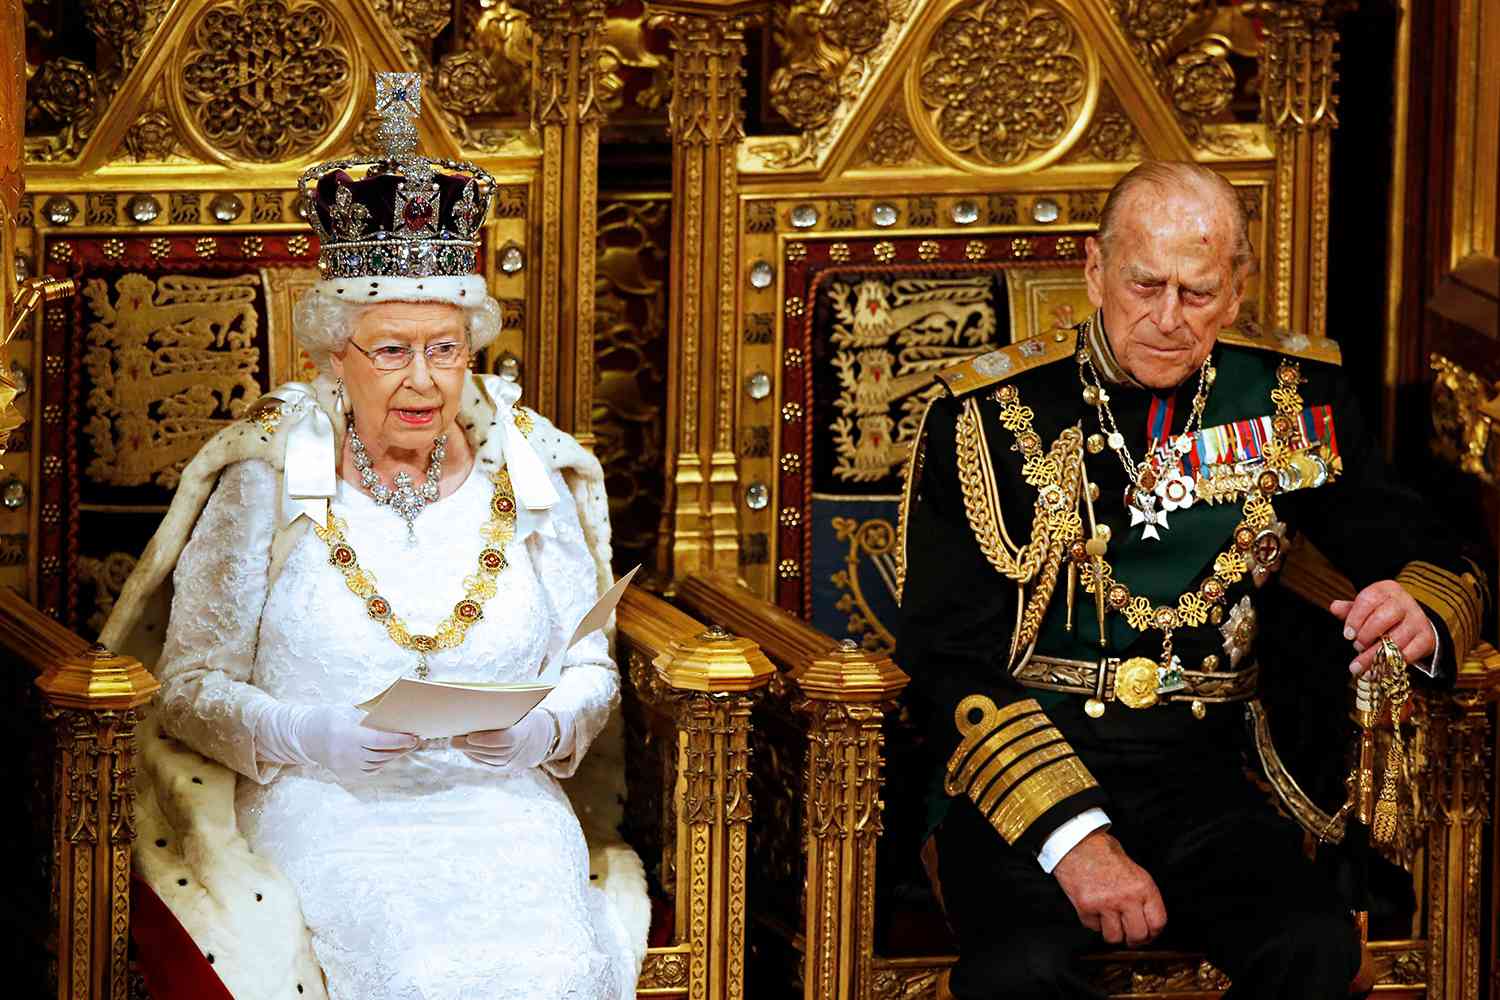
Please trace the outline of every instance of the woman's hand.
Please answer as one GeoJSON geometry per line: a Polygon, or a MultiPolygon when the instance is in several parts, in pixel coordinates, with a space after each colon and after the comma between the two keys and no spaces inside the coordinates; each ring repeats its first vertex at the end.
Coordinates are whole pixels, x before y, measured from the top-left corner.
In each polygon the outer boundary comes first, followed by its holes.
{"type": "Polygon", "coordinates": [[[521,769],[537,767],[548,760],[560,735],[557,722],[551,712],[538,708],[529,713],[509,729],[479,731],[452,738],[452,746],[464,752],[470,759],[488,766],[506,769],[521,769]]]}
{"type": "Polygon", "coordinates": [[[390,733],[364,727],[359,723],[365,714],[352,706],[311,706],[300,712],[293,726],[293,735],[301,755],[314,763],[324,766],[341,779],[348,779],[363,774],[372,774],[391,761],[417,748],[420,742],[414,735],[390,733]]]}

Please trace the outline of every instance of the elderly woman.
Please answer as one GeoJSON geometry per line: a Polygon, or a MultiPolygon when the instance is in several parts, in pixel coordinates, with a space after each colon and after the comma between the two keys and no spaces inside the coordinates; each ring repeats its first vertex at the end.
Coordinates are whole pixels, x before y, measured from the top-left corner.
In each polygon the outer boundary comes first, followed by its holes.
{"type": "MultiPolygon", "coordinates": [[[[618,677],[599,633],[573,647],[552,693],[515,726],[426,745],[413,736],[365,728],[355,707],[404,675],[447,681],[520,681],[534,678],[550,646],[587,610],[600,592],[596,564],[557,456],[582,449],[535,414],[515,408],[515,384],[469,371],[474,356],[499,330],[499,311],[473,268],[488,176],[441,173],[401,148],[362,181],[340,170],[324,171],[313,192],[324,276],[298,304],[295,333],[323,374],[312,386],[283,386],[209,449],[222,470],[174,566],[175,591],[159,669],[164,732],[239,773],[236,819],[252,850],[290,876],[331,997],[351,1000],[465,998],[623,998],[634,994],[638,951],[589,878],[588,850],[559,780],[575,770],[618,699],[618,677]]],[[[151,549],[173,528],[176,506],[151,549]]]]}

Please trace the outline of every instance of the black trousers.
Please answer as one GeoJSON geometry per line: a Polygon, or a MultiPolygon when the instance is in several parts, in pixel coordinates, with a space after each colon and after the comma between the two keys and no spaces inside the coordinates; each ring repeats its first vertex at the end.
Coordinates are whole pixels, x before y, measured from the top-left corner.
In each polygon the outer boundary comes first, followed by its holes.
{"type": "MultiPolygon", "coordinates": [[[[1237,750],[1195,748],[1196,756],[1134,751],[1127,745],[1109,750],[1077,748],[1110,796],[1111,833],[1155,881],[1167,907],[1167,928],[1153,946],[1203,952],[1232,979],[1232,1000],[1317,1000],[1346,997],[1360,962],[1358,935],[1349,909],[1328,877],[1304,856],[1296,824],[1279,815],[1244,775],[1237,750]]],[[[1054,877],[1042,871],[1035,857],[1008,846],[966,798],[957,798],[938,831],[939,870],[946,910],[960,941],[960,958],[950,984],[958,1000],[1008,1000],[1101,997],[1083,977],[1079,954],[1108,947],[1098,933],[1086,929],[1054,877]]]]}

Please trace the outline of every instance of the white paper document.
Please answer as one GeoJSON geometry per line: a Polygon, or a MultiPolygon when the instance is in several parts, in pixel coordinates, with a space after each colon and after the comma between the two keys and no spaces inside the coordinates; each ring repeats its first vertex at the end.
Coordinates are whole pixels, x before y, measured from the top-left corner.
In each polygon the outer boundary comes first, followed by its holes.
{"type": "Polygon", "coordinates": [[[484,730],[506,729],[518,722],[542,701],[557,683],[568,651],[585,637],[605,625],[639,567],[634,568],[613,585],[580,620],[565,643],[559,639],[548,652],[539,675],[534,681],[501,683],[433,681],[402,677],[374,698],[355,706],[367,713],[360,724],[380,731],[408,733],[424,739],[437,739],[484,730]]]}

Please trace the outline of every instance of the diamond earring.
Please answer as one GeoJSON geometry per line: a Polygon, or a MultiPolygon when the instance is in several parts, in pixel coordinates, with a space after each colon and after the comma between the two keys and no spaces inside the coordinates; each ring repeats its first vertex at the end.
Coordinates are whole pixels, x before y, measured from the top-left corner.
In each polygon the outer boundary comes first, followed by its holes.
{"type": "Polygon", "coordinates": [[[337,378],[335,386],[335,405],[336,413],[340,415],[344,414],[347,408],[347,403],[345,391],[344,382],[342,378],[337,378]]]}

